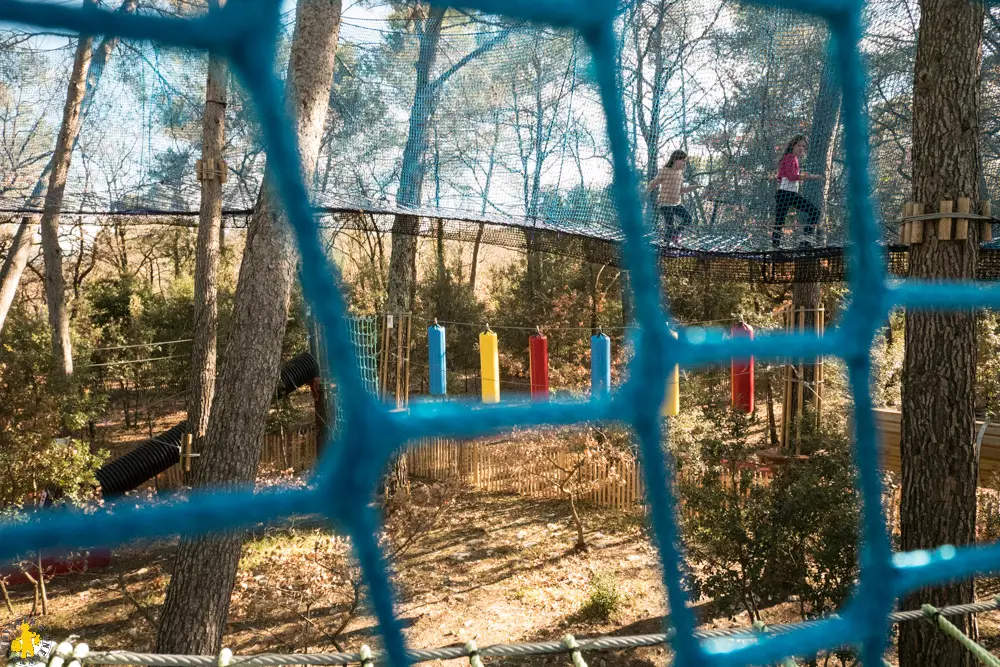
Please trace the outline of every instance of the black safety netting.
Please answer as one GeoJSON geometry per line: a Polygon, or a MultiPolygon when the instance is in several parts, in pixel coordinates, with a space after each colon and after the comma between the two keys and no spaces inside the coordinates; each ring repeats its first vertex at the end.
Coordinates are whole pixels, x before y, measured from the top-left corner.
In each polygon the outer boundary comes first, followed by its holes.
{"type": "MultiPolygon", "coordinates": [[[[374,2],[345,7],[331,104],[310,193],[322,224],[362,231],[438,234],[454,239],[617,263],[621,234],[610,194],[611,168],[603,116],[586,46],[578,35],[478,13],[374,2]]],[[[842,280],[844,248],[849,245],[839,88],[826,27],[812,17],[711,0],[658,3],[637,0],[624,4],[618,20],[620,78],[634,166],[645,186],[676,148],[689,153],[684,182],[701,186],[681,199],[692,220],[669,239],[654,194],[643,197],[650,242],[659,249],[669,271],[708,271],[737,280],[842,280]],[[811,234],[809,211],[792,211],[775,235],[775,172],[790,138],[798,133],[809,139],[802,167],[827,179],[801,184],[800,194],[817,207],[818,228],[811,234]]],[[[207,62],[204,54],[123,39],[92,65],[61,211],[92,223],[195,224],[201,195],[195,165],[201,154],[201,125],[207,62]]],[[[876,0],[868,4],[863,49],[868,72],[869,172],[891,273],[905,269],[905,248],[898,248],[900,207],[910,196],[910,114],[917,0],[876,0]]],[[[0,211],[12,215],[40,212],[74,46],[72,37],[47,34],[24,37],[13,36],[0,56],[4,158],[0,159],[0,211]]],[[[231,81],[226,116],[224,207],[232,224],[243,225],[260,189],[266,158],[255,115],[238,81],[231,81]]],[[[995,190],[1000,172],[1000,23],[987,16],[984,45],[981,162],[982,200],[995,190]]],[[[983,245],[980,278],[1000,278],[999,241],[983,245]]],[[[285,14],[285,47],[294,17],[294,8],[285,14]]],[[[141,3],[139,11],[162,12],[155,3],[141,3]]]]}

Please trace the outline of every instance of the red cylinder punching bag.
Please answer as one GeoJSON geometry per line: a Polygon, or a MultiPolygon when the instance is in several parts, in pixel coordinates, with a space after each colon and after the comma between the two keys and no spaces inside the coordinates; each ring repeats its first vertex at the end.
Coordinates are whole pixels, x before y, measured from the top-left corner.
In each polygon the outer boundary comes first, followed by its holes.
{"type": "MultiPolygon", "coordinates": [[[[749,360],[732,359],[731,376],[731,396],[732,408],[746,413],[752,413],[754,409],[754,360],[751,356],[749,360]]],[[[731,327],[731,334],[734,338],[738,336],[753,338],[753,329],[743,321],[731,327]]]]}
{"type": "Polygon", "coordinates": [[[529,337],[529,353],[530,391],[532,400],[538,402],[547,402],[549,394],[548,363],[547,338],[539,332],[529,337]]]}

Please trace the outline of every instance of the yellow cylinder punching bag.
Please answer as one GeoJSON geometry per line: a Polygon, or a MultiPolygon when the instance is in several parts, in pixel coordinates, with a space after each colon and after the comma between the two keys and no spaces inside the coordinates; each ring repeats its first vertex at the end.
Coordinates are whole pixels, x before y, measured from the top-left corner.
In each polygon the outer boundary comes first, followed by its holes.
{"type": "MultiPolygon", "coordinates": [[[[680,406],[679,397],[679,365],[674,365],[668,377],[665,399],[661,407],[661,415],[666,416],[673,417],[678,415],[680,406]]],[[[678,338],[677,332],[671,331],[670,333],[674,338],[678,338]]]]}
{"type": "Polygon", "coordinates": [[[488,329],[484,332],[480,333],[479,340],[481,363],[482,397],[483,403],[498,403],[500,399],[500,390],[497,334],[488,329]]]}

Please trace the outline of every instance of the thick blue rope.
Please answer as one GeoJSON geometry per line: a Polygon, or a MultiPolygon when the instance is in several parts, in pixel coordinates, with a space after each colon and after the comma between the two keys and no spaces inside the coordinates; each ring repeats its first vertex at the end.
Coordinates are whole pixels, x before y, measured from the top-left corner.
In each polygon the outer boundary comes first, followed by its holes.
{"type": "Polygon", "coordinates": [[[0,560],[37,548],[115,546],[140,538],[176,534],[193,535],[276,520],[292,514],[322,512],[333,524],[351,533],[393,665],[406,664],[402,634],[393,609],[393,595],[381,553],[373,537],[377,520],[366,504],[389,458],[409,441],[430,435],[466,438],[493,434],[515,426],[576,424],[603,418],[632,425],[640,441],[655,537],[659,545],[679,665],[737,665],[766,663],[837,646],[862,644],[864,664],[882,664],[888,613],[897,597],[927,585],[1000,569],[1000,544],[892,555],[882,513],[875,425],[868,389],[870,377],[868,352],[877,329],[893,307],[953,309],[1000,306],[1000,286],[887,284],[868,178],[868,132],[863,107],[865,81],[859,51],[861,4],[856,0],[759,0],[759,4],[803,11],[828,21],[842,88],[851,245],[848,254],[852,300],[840,326],[821,339],[808,335],[778,334],[724,341],[718,332],[671,338],[661,301],[654,254],[644,240],[644,227],[624,120],[613,30],[615,3],[608,0],[466,0],[464,7],[578,30],[588,44],[606,118],[614,172],[613,195],[624,235],[623,258],[631,271],[639,331],[628,382],[611,398],[580,404],[481,407],[416,405],[408,416],[388,412],[366,392],[355,362],[337,271],[324,256],[304,185],[299,178],[297,145],[273,70],[279,0],[241,0],[210,16],[187,20],[131,15],[9,0],[0,4],[0,19],[39,28],[117,35],[212,51],[227,57],[254,99],[280,194],[300,251],[302,289],[326,335],[326,345],[349,357],[335,369],[346,417],[336,443],[325,448],[314,489],[253,494],[251,490],[193,493],[188,503],[136,509],[117,508],[92,515],[54,510],[32,524],[0,524],[0,560]],[[658,412],[669,368],[676,362],[688,368],[750,354],[760,358],[835,354],[845,359],[855,403],[856,457],[863,508],[861,577],[856,593],[842,616],[780,635],[763,635],[752,642],[698,641],[691,635],[696,624],[680,584],[681,549],[670,470],[661,448],[658,412]]]}

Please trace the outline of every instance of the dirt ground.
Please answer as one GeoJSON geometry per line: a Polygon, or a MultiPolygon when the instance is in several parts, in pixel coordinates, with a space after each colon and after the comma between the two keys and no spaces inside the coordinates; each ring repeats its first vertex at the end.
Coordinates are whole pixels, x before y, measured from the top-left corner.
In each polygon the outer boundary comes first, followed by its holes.
{"type": "MultiPolygon", "coordinates": [[[[415,488],[415,508],[384,547],[392,558],[393,580],[399,594],[397,611],[412,649],[460,645],[473,638],[479,646],[500,643],[557,640],[569,632],[578,637],[662,633],[665,603],[658,557],[647,536],[642,515],[585,508],[589,552],[574,550],[575,536],[566,502],[526,500],[517,496],[462,492],[455,495],[432,486],[415,488]]],[[[356,575],[349,557],[349,541],[322,529],[316,521],[302,520],[284,527],[258,532],[245,545],[224,644],[236,653],[358,651],[363,643],[376,648],[380,645],[375,619],[366,607],[363,588],[357,608],[350,614],[356,575]]],[[[44,635],[59,638],[76,633],[94,649],[152,650],[154,637],[153,624],[164,594],[171,565],[171,542],[135,544],[115,551],[112,567],[103,571],[59,576],[48,585],[48,615],[37,620],[44,635]]],[[[598,667],[662,665],[667,654],[663,647],[587,654],[588,664],[598,667]]],[[[698,606],[703,628],[748,627],[746,616],[713,619],[711,601],[701,601],[698,606]]],[[[986,646],[1000,648],[1000,614],[983,614],[979,622],[986,646]]],[[[32,602],[31,587],[19,586],[10,590],[18,615],[30,612],[32,602]]],[[[765,610],[765,623],[797,621],[792,604],[765,610]]],[[[504,664],[569,664],[565,656],[518,659],[504,664]]]]}

